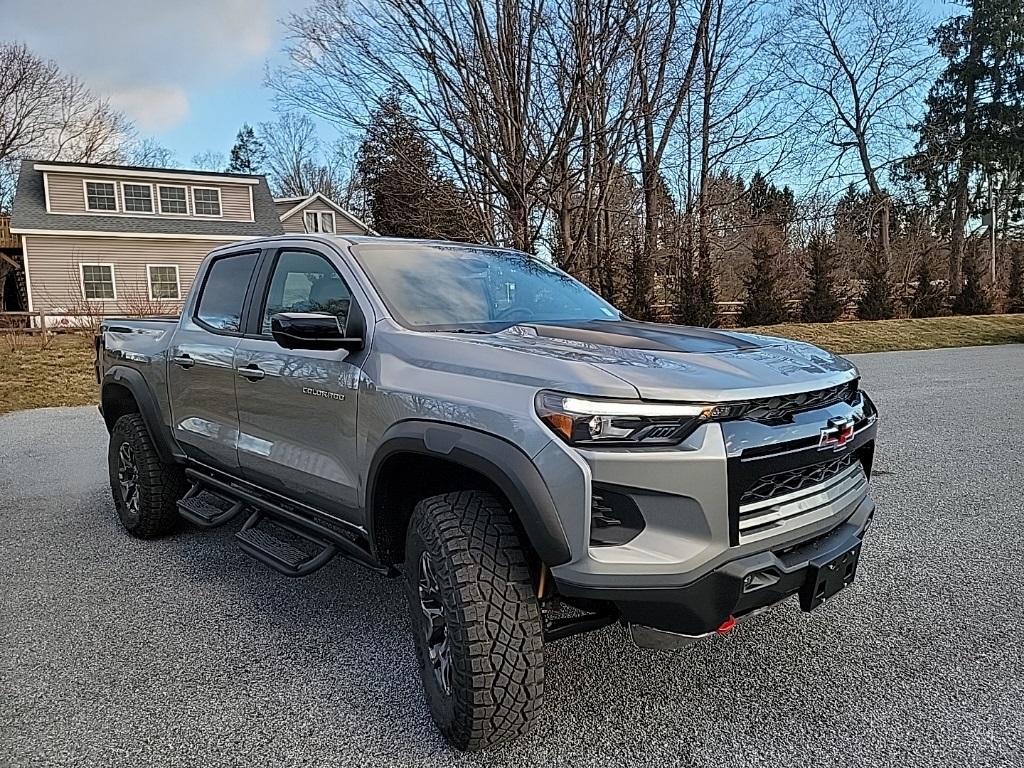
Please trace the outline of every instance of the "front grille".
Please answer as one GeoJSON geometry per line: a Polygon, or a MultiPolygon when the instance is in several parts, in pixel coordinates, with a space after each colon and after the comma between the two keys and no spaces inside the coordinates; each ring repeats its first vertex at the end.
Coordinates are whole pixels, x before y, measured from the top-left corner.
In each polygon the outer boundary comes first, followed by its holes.
{"type": "Polygon", "coordinates": [[[740,503],[742,505],[765,501],[823,483],[839,475],[858,460],[852,453],[831,460],[762,477],[741,496],[740,503]]]}
{"type": "Polygon", "coordinates": [[[856,379],[843,384],[820,390],[751,400],[741,404],[737,417],[751,420],[769,422],[784,422],[796,413],[825,407],[841,402],[856,404],[858,396],[858,383],[856,379]]]}

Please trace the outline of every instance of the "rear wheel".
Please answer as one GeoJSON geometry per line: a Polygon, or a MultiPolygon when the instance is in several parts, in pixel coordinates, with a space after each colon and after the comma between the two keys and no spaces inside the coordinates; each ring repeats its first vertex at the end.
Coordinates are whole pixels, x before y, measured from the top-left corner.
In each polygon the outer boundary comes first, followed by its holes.
{"type": "Polygon", "coordinates": [[[478,750],[524,734],[542,705],[544,678],[541,610],[533,589],[526,552],[506,504],[491,494],[475,490],[430,497],[417,504],[407,532],[405,574],[411,621],[426,694],[434,720],[447,739],[459,749],[478,750]]]}
{"type": "Polygon", "coordinates": [[[117,420],[111,433],[108,449],[108,468],[112,495],[121,523],[131,535],[140,538],[150,538],[170,532],[179,522],[175,503],[185,494],[186,480],[182,468],[176,465],[166,464],[160,460],[141,415],[136,413],[123,416],[117,420]]]}

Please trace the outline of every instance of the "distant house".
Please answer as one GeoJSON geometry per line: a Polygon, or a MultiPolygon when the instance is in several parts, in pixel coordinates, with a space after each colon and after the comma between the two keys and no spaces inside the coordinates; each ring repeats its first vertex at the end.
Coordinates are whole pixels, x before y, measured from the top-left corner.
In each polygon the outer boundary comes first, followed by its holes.
{"type": "Polygon", "coordinates": [[[317,194],[301,200],[274,201],[264,176],[227,173],[57,162],[23,161],[13,206],[10,231],[20,238],[28,311],[43,313],[49,325],[66,323],[71,316],[123,313],[144,314],[178,311],[205,254],[226,242],[307,230],[369,233],[368,228],[337,205],[317,194]]]}
{"type": "Polygon", "coordinates": [[[286,233],[301,233],[306,232],[369,235],[376,234],[372,229],[353,215],[320,193],[314,193],[305,197],[286,197],[276,198],[275,202],[283,228],[286,233]]]}

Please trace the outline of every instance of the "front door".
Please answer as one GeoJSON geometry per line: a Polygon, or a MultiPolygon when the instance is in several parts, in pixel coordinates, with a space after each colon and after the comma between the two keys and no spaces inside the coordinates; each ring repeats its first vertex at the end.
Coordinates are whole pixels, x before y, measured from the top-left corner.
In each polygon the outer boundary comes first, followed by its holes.
{"type": "Polygon", "coordinates": [[[238,472],[237,442],[238,424],[236,393],[235,352],[241,337],[241,322],[246,294],[258,260],[259,251],[219,256],[209,264],[204,274],[196,275],[201,286],[199,295],[184,308],[181,322],[173,337],[168,352],[167,371],[173,434],[184,451],[192,458],[227,472],[238,472]]]}
{"type": "Polygon", "coordinates": [[[260,309],[258,334],[242,339],[235,352],[239,417],[238,456],[243,475],[252,482],[355,523],[356,519],[358,476],[356,428],[357,400],[364,352],[289,350],[278,345],[270,334],[270,317],[277,312],[318,312],[336,315],[344,331],[354,299],[344,279],[326,257],[316,252],[285,248],[274,256],[266,296],[260,309]]]}

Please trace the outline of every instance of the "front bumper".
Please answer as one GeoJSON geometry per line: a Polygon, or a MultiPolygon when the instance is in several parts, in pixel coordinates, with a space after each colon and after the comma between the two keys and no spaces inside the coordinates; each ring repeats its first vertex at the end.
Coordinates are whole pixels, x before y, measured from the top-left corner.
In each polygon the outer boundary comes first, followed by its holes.
{"type": "Polygon", "coordinates": [[[791,543],[782,544],[779,548],[741,557],[722,564],[689,584],[637,587],[598,587],[559,582],[559,592],[566,597],[614,604],[624,621],[641,629],[634,633],[634,641],[649,647],[668,647],[673,641],[665,632],[679,637],[676,645],[713,633],[731,616],[740,619],[794,595],[804,586],[812,566],[858,545],[862,541],[874,514],[874,502],[865,496],[845,521],[825,534],[795,546],[791,543]]]}

